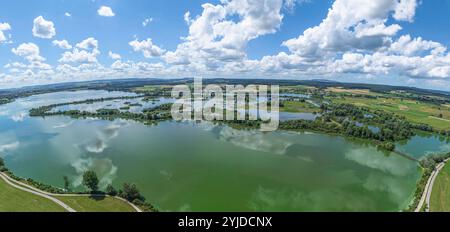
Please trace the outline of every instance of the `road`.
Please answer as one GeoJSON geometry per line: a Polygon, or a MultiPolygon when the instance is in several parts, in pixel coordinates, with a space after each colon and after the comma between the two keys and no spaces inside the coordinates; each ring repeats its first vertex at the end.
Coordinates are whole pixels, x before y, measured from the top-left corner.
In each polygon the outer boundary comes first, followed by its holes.
{"type": "MultiPolygon", "coordinates": [[[[61,201],[55,198],[56,196],[67,197],[90,197],[88,196],[97,197],[102,197],[105,195],[79,194],[57,194],[46,192],[24,183],[13,179],[7,175],[3,173],[0,172],[0,176],[5,182],[14,187],[21,190],[40,196],[48,199],[51,200],[64,208],[69,212],[77,212],[72,208],[70,207],[61,201]]],[[[122,198],[115,196],[113,197],[117,199],[127,203],[137,212],[142,212],[142,210],[138,207],[130,202],[122,198]]]]}
{"type": "Polygon", "coordinates": [[[426,201],[426,206],[425,211],[428,212],[429,212],[430,201],[431,195],[436,177],[437,177],[442,169],[445,165],[450,159],[448,159],[443,162],[438,164],[436,168],[432,173],[430,176],[426,185],[420,201],[416,209],[415,208],[415,212],[420,212],[420,211],[426,201]]]}

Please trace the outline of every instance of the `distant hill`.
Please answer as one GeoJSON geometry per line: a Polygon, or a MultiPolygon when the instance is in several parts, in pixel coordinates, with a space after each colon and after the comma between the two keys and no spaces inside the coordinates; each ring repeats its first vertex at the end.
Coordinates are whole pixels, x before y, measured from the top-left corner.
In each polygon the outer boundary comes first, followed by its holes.
{"type": "MultiPolygon", "coordinates": [[[[115,90],[127,90],[131,88],[146,85],[180,84],[193,82],[193,78],[165,79],[153,79],[132,78],[128,79],[99,80],[80,82],[72,82],[52,84],[0,90],[0,97],[21,97],[32,94],[43,93],[58,91],[63,91],[85,89],[103,89],[112,91],[115,90]]],[[[351,89],[368,89],[374,92],[405,91],[421,95],[435,95],[450,98],[450,92],[435,90],[423,89],[412,87],[357,83],[348,83],[326,80],[294,80],[272,79],[236,79],[214,78],[212,79],[203,79],[203,84],[240,84],[244,85],[251,84],[267,84],[265,85],[275,84],[283,86],[290,85],[302,85],[313,86],[317,88],[339,87],[351,89]]]]}

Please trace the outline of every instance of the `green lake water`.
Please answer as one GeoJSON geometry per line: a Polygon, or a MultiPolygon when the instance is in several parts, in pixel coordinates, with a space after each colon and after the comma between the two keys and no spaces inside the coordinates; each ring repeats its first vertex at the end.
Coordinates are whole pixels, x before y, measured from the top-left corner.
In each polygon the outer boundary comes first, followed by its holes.
{"type": "MultiPolygon", "coordinates": [[[[108,121],[92,119],[73,119],[65,117],[30,118],[27,113],[30,108],[54,103],[109,96],[119,96],[124,93],[100,91],[80,91],[53,93],[28,97],[7,105],[0,106],[0,154],[13,172],[19,176],[32,178],[42,182],[62,187],[64,175],[68,176],[74,189],[81,189],[81,174],[90,168],[99,174],[101,188],[111,183],[117,187],[126,182],[136,183],[145,197],[163,211],[398,211],[407,207],[415,190],[415,185],[420,175],[417,163],[395,154],[385,155],[371,145],[338,137],[312,133],[299,133],[280,131],[269,133],[233,129],[208,123],[174,122],[169,121],[150,126],[123,120],[108,121]]],[[[419,136],[421,143],[434,144],[417,152],[412,144],[401,145],[405,152],[412,150],[414,156],[419,157],[440,149],[448,149],[447,141],[434,137],[419,136]]]]}

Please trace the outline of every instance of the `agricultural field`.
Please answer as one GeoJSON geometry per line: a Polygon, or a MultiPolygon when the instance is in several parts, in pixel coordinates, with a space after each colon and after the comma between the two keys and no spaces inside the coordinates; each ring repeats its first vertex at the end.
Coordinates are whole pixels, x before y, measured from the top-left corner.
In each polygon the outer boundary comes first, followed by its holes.
{"type": "Polygon", "coordinates": [[[339,87],[330,87],[325,90],[326,92],[339,93],[349,94],[364,95],[379,95],[377,94],[372,92],[368,89],[347,89],[339,87]]]}
{"type": "Polygon", "coordinates": [[[280,86],[280,93],[305,93],[305,92],[317,90],[317,88],[312,86],[300,85],[296,85],[294,86],[280,86]]]}
{"type": "Polygon", "coordinates": [[[152,93],[162,91],[168,91],[170,92],[173,86],[169,85],[146,85],[144,86],[139,87],[132,89],[135,91],[139,93],[152,93]]]}
{"type": "Polygon", "coordinates": [[[350,103],[361,107],[365,107],[376,110],[377,109],[393,113],[402,116],[413,123],[429,124],[436,129],[441,130],[450,130],[450,108],[446,105],[437,106],[433,104],[397,98],[387,98],[385,97],[371,98],[342,96],[340,97],[329,99],[336,103],[350,103]]]}

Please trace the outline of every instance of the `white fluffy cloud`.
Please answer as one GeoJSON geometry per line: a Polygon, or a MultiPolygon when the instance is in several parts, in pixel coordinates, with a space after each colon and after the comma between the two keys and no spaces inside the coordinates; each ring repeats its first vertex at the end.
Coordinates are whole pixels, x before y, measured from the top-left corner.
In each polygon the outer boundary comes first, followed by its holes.
{"type": "Polygon", "coordinates": [[[393,16],[395,19],[400,20],[412,22],[415,14],[415,11],[417,7],[417,1],[415,0],[400,0],[395,9],[395,12],[393,16]]]}
{"type": "Polygon", "coordinates": [[[110,50],[108,54],[110,58],[116,60],[121,59],[121,55],[116,53],[114,53],[111,51],[110,50]]]}
{"type": "Polygon", "coordinates": [[[450,79],[450,56],[446,47],[439,43],[418,38],[413,38],[409,35],[397,36],[402,28],[395,22],[388,23],[388,19],[392,16],[395,20],[411,22],[413,21],[417,4],[417,0],[336,0],[330,9],[326,18],[317,26],[309,28],[298,37],[286,41],[282,44],[289,49],[289,53],[282,52],[277,55],[264,57],[259,63],[262,70],[271,73],[278,73],[290,75],[300,74],[309,75],[326,75],[340,73],[351,73],[393,75],[398,75],[416,78],[443,78],[450,79]]]}
{"type": "Polygon", "coordinates": [[[183,43],[179,44],[176,50],[167,52],[164,56],[165,61],[170,64],[177,65],[189,65],[189,68],[208,70],[216,70],[220,67],[223,67],[225,63],[239,61],[243,61],[246,57],[245,49],[249,41],[267,34],[275,33],[280,26],[283,18],[281,11],[283,6],[283,0],[235,0],[231,1],[223,1],[219,4],[215,5],[208,3],[202,5],[203,10],[202,14],[193,19],[188,11],[184,17],[189,26],[189,35],[185,38],[183,43]],[[232,16],[238,16],[236,20],[231,19],[232,16]]]}
{"type": "Polygon", "coordinates": [[[59,61],[59,62],[64,63],[96,63],[97,61],[97,55],[88,51],[84,50],[80,50],[75,48],[72,52],[65,52],[62,56],[62,57],[59,61]]]}
{"type": "Polygon", "coordinates": [[[76,43],[76,47],[87,50],[94,50],[98,49],[98,40],[92,37],[91,37],[84,40],[77,44],[76,43]]]}
{"type": "Polygon", "coordinates": [[[37,37],[47,39],[49,39],[55,36],[56,35],[56,31],[53,23],[54,22],[45,20],[42,16],[38,16],[38,17],[34,19],[33,23],[33,27],[32,31],[34,36],[37,37]]]}
{"type": "Polygon", "coordinates": [[[24,57],[26,60],[30,62],[45,61],[45,59],[41,56],[40,55],[40,50],[38,46],[36,44],[32,43],[22,43],[24,44],[20,44],[17,48],[13,48],[12,51],[12,52],[18,56],[24,57]]]}
{"type": "Polygon", "coordinates": [[[297,54],[303,57],[313,58],[320,58],[324,56],[333,56],[337,52],[343,52],[355,49],[369,51],[373,51],[390,44],[389,37],[395,36],[401,28],[398,24],[386,25],[386,22],[391,12],[396,12],[397,6],[400,4],[398,0],[380,0],[376,1],[364,0],[336,0],[329,11],[327,16],[320,25],[308,29],[301,35],[297,38],[288,40],[283,43],[292,53],[297,54]]]}
{"type": "Polygon", "coordinates": [[[164,54],[165,50],[153,44],[152,39],[148,38],[148,39],[140,41],[136,40],[129,42],[129,44],[133,49],[134,51],[138,52],[142,52],[143,56],[147,58],[156,57],[160,56],[164,54]]]}
{"type": "Polygon", "coordinates": [[[62,54],[61,60],[60,58],[58,62],[65,63],[89,64],[95,63],[98,63],[97,56],[101,54],[98,48],[98,42],[95,38],[91,37],[90,37],[76,44],[75,48],[70,52],[68,51],[62,54]]]}
{"type": "Polygon", "coordinates": [[[62,49],[72,49],[72,47],[67,40],[56,40],[52,41],[52,43],[53,45],[58,47],[62,49]]]}
{"type": "Polygon", "coordinates": [[[5,36],[4,31],[6,31],[11,30],[11,26],[7,23],[0,23],[0,43],[2,43],[8,40],[9,39],[5,36]]]}
{"type": "Polygon", "coordinates": [[[115,14],[111,8],[107,6],[101,6],[98,10],[98,15],[105,17],[111,17],[115,16],[115,14]]]}
{"type": "Polygon", "coordinates": [[[22,64],[16,62],[12,64],[5,65],[5,67],[9,68],[13,68],[9,71],[16,72],[20,72],[20,69],[25,69],[24,73],[32,73],[33,68],[34,69],[45,70],[52,70],[51,66],[45,63],[45,58],[40,55],[40,49],[36,44],[32,43],[22,43],[24,44],[20,44],[17,48],[13,48],[11,51],[16,55],[22,57],[30,63],[28,65],[22,64]]]}

